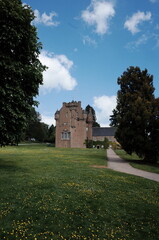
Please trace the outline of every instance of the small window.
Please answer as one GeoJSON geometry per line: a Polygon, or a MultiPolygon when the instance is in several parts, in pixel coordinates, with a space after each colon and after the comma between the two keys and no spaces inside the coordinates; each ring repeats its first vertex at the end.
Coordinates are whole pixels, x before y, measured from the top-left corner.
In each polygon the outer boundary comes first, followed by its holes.
{"type": "Polygon", "coordinates": [[[64,140],[70,140],[70,132],[62,132],[61,135],[61,139],[64,140]]]}

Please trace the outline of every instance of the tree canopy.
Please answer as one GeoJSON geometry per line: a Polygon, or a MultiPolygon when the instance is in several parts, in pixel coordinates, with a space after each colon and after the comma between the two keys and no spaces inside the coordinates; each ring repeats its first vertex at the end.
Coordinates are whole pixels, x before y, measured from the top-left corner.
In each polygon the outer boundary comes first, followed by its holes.
{"type": "Polygon", "coordinates": [[[42,65],[38,58],[42,46],[38,41],[36,29],[32,24],[34,17],[33,12],[29,6],[23,5],[20,0],[0,0],[0,73],[1,77],[0,92],[0,103],[1,107],[0,122],[0,142],[1,146],[8,144],[11,142],[18,142],[20,136],[26,124],[26,120],[32,106],[37,104],[35,103],[34,98],[38,93],[39,86],[43,81],[42,73],[46,67],[42,65]]]}
{"type": "Polygon", "coordinates": [[[26,141],[46,142],[51,143],[55,143],[55,127],[56,126],[52,125],[49,127],[48,125],[41,121],[41,118],[40,113],[35,110],[36,109],[32,107],[30,116],[29,117],[27,120],[27,126],[25,131],[20,135],[21,140],[26,141]]]}
{"type": "Polygon", "coordinates": [[[100,125],[96,120],[96,114],[94,108],[92,107],[88,104],[85,109],[85,110],[88,114],[90,110],[91,111],[93,116],[93,125],[91,126],[96,127],[100,127],[100,125]]]}
{"type": "Polygon", "coordinates": [[[148,161],[157,161],[159,154],[159,146],[158,142],[159,136],[159,100],[155,98],[154,93],[153,80],[153,76],[148,73],[147,69],[141,71],[139,67],[130,67],[124,72],[122,76],[118,78],[118,85],[120,85],[120,89],[117,95],[117,104],[116,109],[113,110],[113,114],[111,117],[111,125],[117,127],[116,136],[117,139],[125,151],[130,154],[134,152],[141,157],[148,161]]]}

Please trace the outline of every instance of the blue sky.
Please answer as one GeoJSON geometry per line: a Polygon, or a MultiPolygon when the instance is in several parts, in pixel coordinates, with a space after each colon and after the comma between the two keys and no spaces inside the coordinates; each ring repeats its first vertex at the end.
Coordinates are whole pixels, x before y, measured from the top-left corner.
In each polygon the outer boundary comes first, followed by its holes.
{"type": "Polygon", "coordinates": [[[102,126],[109,126],[109,117],[113,108],[115,108],[117,92],[119,88],[117,84],[117,78],[130,66],[139,66],[142,70],[147,68],[149,73],[154,76],[155,97],[159,97],[159,0],[61,0],[25,0],[24,3],[30,5],[36,16],[35,20],[33,23],[37,28],[39,40],[43,44],[43,48],[40,57],[41,62],[49,68],[44,74],[44,84],[40,88],[39,95],[36,99],[40,102],[37,110],[41,115],[44,122],[50,125],[55,124],[54,117],[56,110],[62,108],[62,102],[81,101],[83,109],[89,104],[96,110],[97,120],[102,126]]]}

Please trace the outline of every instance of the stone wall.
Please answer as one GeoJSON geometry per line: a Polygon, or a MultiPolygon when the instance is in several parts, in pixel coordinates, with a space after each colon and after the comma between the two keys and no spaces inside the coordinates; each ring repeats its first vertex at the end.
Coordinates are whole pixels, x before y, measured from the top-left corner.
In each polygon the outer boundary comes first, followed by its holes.
{"type": "Polygon", "coordinates": [[[92,113],[86,114],[84,110],[81,107],[81,102],[77,102],[73,101],[68,103],[63,103],[63,105],[61,109],[55,113],[56,127],[56,141],[55,143],[56,147],[69,148],[85,148],[85,140],[87,139],[91,140],[92,138],[92,128],[93,118],[92,113]]]}

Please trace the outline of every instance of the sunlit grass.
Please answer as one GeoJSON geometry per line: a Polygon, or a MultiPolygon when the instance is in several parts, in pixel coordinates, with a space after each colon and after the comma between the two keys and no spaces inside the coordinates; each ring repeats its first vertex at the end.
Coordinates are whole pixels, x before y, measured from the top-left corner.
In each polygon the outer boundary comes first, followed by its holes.
{"type": "Polygon", "coordinates": [[[115,150],[115,151],[121,158],[126,160],[129,161],[130,164],[135,168],[150,172],[157,173],[159,174],[159,163],[156,163],[156,164],[144,162],[142,158],[140,158],[134,153],[131,155],[127,154],[124,150],[115,150]]]}
{"type": "Polygon", "coordinates": [[[147,239],[145,240],[159,239],[159,196],[159,183],[154,182],[146,179],[116,172],[105,168],[95,168],[91,166],[95,165],[106,166],[105,151],[93,149],[58,149],[40,145],[42,146],[23,146],[2,148],[0,154],[0,236],[0,240],[18,240],[22,239],[37,240],[65,239],[106,240],[134,240],[147,239]]]}

